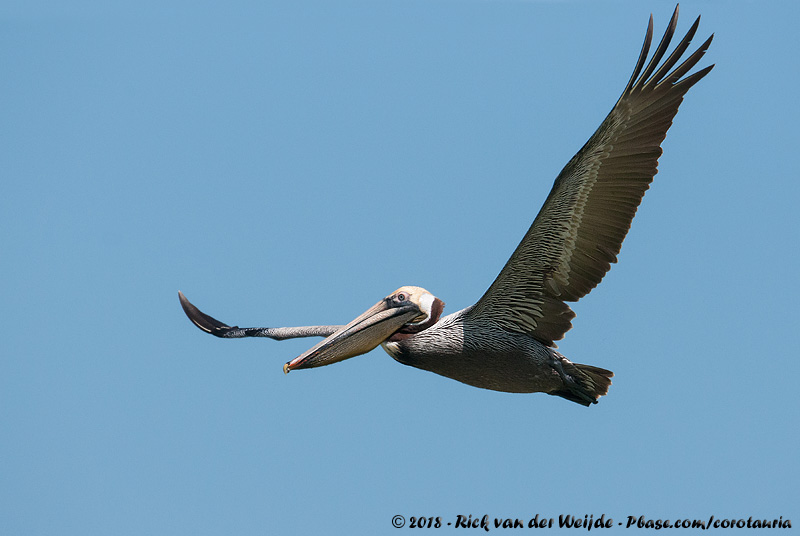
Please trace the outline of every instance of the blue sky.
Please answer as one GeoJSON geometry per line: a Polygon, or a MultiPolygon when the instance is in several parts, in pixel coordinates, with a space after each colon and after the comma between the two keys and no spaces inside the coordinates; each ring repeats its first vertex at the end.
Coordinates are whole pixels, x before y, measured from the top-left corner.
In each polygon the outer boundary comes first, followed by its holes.
{"type": "Polygon", "coordinates": [[[0,9],[0,229],[0,461],[0,531],[4,534],[398,534],[391,516],[556,517],[560,514],[663,518],[790,518],[798,525],[797,281],[799,236],[797,160],[798,8],[795,2],[683,2],[678,34],[702,13],[698,38],[717,34],[706,60],[718,67],[689,93],[667,138],[658,173],[612,271],[595,291],[573,307],[578,319],[559,348],[572,360],[614,370],[610,395],[588,409],[555,397],[488,392],[397,364],[381,350],[336,365],[284,375],[280,367],[314,341],[218,340],[190,325],[177,303],[179,289],[205,311],[231,324],[272,326],[345,323],[400,285],[421,285],[446,301],[448,313],[472,304],[491,283],[535,216],[556,175],[611,109],[634,67],[651,11],[659,38],[675,5],[669,2],[430,1],[97,3],[6,2],[0,9]]]}

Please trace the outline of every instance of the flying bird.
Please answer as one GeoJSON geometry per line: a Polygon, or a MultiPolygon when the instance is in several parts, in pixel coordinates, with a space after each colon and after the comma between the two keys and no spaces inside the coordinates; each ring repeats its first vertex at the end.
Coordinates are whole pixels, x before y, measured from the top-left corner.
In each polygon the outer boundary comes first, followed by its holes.
{"type": "Polygon", "coordinates": [[[394,360],[480,388],[515,393],[544,392],[587,406],[608,393],[612,371],[571,361],[557,351],[554,341],[562,339],[576,315],[566,303],[577,301],[598,285],[616,259],[641,199],[655,176],[662,143],[686,92],[713,69],[713,64],[687,75],[709,49],[713,34],[693,53],[680,62],[699,26],[699,16],[671,54],[666,54],[677,24],[677,6],[665,34],[647,63],[653,32],[652,14],[636,67],[619,100],[594,134],[561,171],[533,223],[494,282],[476,304],[443,317],[444,302],[423,288],[408,285],[397,289],[347,325],[268,328],[243,328],[229,326],[201,312],[179,292],[180,303],[188,317],[199,329],[221,338],[262,337],[278,339],[319,336],[325,339],[284,365],[284,371],[320,367],[363,354],[381,345],[394,360]]]}

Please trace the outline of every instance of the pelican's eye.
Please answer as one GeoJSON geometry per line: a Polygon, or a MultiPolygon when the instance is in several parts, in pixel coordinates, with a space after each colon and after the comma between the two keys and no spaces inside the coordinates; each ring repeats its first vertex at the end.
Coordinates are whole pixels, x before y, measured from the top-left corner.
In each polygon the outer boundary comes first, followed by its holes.
{"type": "Polygon", "coordinates": [[[395,297],[397,302],[403,302],[407,301],[408,297],[405,293],[398,293],[395,297]]]}

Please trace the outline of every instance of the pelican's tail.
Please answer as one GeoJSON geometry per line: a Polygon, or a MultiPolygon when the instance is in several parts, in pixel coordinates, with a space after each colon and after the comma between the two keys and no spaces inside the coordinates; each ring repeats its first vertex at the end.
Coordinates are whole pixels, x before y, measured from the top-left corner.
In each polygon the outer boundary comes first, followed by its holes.
{"type": "Polygon", "coordinates": [[[571,401],[587,406],[597,402],[599,397],[606,395],[612,382],[613,372],[605,369],[588,365],[573,363],[562,356],[561,366],[568,377],[564,378],[565,389],[549,392],[550,395],[559,396],[571,401]]]}

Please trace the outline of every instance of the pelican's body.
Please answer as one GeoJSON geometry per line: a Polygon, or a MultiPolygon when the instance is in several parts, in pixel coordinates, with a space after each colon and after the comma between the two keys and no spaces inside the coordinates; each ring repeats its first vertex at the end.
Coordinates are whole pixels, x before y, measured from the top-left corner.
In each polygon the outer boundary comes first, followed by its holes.
{"type": "Polygon", "coordinates": [[[556,351],[554,341],[562,339],[575,315],[566,302],[576,301],[596,287],[615,261],[640,201],[656,173],[660,146],[686,92],[712,69],[713,65],[686,76],[710,46],[711,38],[678,65],[697,28],[699,17],[671,54],[662,62],[677,23],[677,7],[667,30],[649,63],[645,66],[652,36],[652,19],[634,72],[620,99],[592,137],[562,170],[537,217],[497,278],[477,304],[443,317],[444,303],[421,287],[403,286],[345,326],[311,326],[295,328],[233,328],[199,311],[179,293],[184,312],[202,330],[223,338],[258,336],[279,339],[322,335],[325,339],[284,366],[285,371],[322,366],[362,354],[380,345],[398,362],[445,376],[479,388],[518,393],[545,392],[588,406],[607,393],[613,374],[602,368],[574,363],[556,351]]]}
{"type": "Polygon", "coordinates": [[[468,308],[441,318],[436,324],[414,336],[396,341],[383,342],[382,346],[395,360],[403,364],[436,373],[475,387],[505,392],[522,393],[545,392],[587,404],[597,399],[591,392],[602,390],[604,395],[610,383],[611,372],[602,369],[572,363],[554,349],[525,334],[517,333],[471,319],[468,308]],[[590,384],[582,386],[582,381],[590,384]]]}

